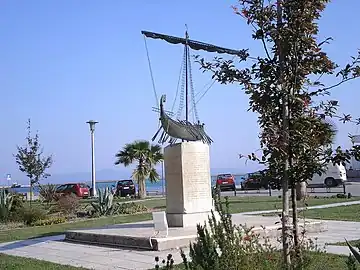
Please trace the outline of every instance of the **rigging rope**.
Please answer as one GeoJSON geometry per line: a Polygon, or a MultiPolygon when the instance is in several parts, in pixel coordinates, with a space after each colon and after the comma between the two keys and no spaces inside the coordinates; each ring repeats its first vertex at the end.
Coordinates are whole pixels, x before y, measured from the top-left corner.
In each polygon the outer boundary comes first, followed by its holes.
{"type": "Polygon", "coordinates": [[[186,47],[184,47],[183,62],[182,79],[180,95],[180,100],[178,110],[176,116],[177,119],[180,119],[181,117],[184,106],[185,95],[184,91],[185,85],[186,84],[185,80],[187,80],[186,75],[186,55],[186,47]]]}
{"type": "Polygon", "coordinates": [[[198,104],[200,101],[206,94],[211,88],[214,84],[216,81],[214,80],[211,84],[200,97],[197,101],[196,101],[194,106],[198,104]]]}
{"type": "MultiPolygon", "coordinates": [[[[194,92],[193,85],[191,69],[191,65],[190,56],[188,53],[188,59],[187,58],[186,60],[184,55],[184,60],[180,69],[180,73],[177,86],[177,89],[174,102],[173,103],[171,111],[174,109],[178,94],[181,74],[182,69],[184,69],[184,61],[188,61],[189,65],[190,74],[190,87],[192,103],[192,107],[189,112],[190,113],[192,112],[195,119],[197,121],[199,120],[198,113],[196,107],[196,106],[200,101],[212,87],[216,81],[215,82],[215,79],[195,103],[195,97],[199,95],[201,91],[195,94],[194,92]]],[[[144,42],[147,55],[148,64],[152,83],[153,90],[156,101],[157,106],[159,109],[159,101],[156,89],[155,82],[150,59],[149,51],[146,39],[146,37],[144,34],[144,42]]],[[[178,118],[180,117],[184,104],[184,89],[183,91],[184,85],[184,79],[188,78],[184,78],[184,74],[183,72],[182,81],[182,85],[180,95],[180,105],[177,114],[178,118]]],[[[231,59],[234,60],[235,56],[231,59]]],[[[184,49],[186,50],[186,46],[184,49]]],[[[203,90],[205,87],[204,85],[203,90]]]]}
{"type": "Polygon", "coordinates": [[[152,70],[150,58],[146,38],[144,34],[144,40],[147,56],[149,68],[150,73],[152,82],[153,89],[156,100],[157,107],[159,108],[159,101],[158,96],[156,90],[154,78],[152,70]]]}
{"type": "Polygon", "coordinates": [[[193,114],[195,122],[198,122],[199,120],[198,111],[197,113],[195,98],[193,83],[192,76],[192,71],[190,58],[190,54],[188,52],[188,59],[187,59],[189,67],[189,73],[190,87],[192,103],[192,110],[189,110],[193,112],[193,114]]]}
{"type": "MultiPolygon", "coordinates": [[[[200,101],[206,94],[211,88],[215,83],[217,81],[212,79],[209,81],[213,81],[212,82],[210,85],[200,97],[197,101],[196,101],[194,106],[198,104],[200,101]]],[[[234,60],[236,56],[233,56],[231,61],[233,61],[234,60]]],[[[201,93],[201,91],[197,93],[196,96],[200,93],[201,93]]],[[[193,109],[192,107],[190,111],[193,109]]],[[[205,84],[206,85],[209,83],[205,84]]],[[[204,87],[205,89],[205,86],[204,87]]]]}
{"type": "Polygon", "coordinates": [[[204,89],[210,85],[213,81],[213,79],[210,79],[209,82],[206,83],[202,88],[202,89],[195,94],[195,97],[198,97],[200,93],[202,93],[204,89]]]}
{"type": "Polygon", "coordinates": [[[184,63],[184,61],[182,61],[181,65],[178,79],[177,88],[174,101],[171,109],[172,113],[174,110],[175,106],[178,95],[179,88],[180,84],[180,82],[182,75],[182,71],[184,63]]]}

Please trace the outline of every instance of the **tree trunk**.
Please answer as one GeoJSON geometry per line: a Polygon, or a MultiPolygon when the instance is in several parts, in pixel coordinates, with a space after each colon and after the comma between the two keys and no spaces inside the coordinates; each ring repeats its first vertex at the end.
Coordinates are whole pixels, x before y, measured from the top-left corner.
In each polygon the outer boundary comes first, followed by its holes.
{"type": "Polygon", "coordinates": [[[290,239],[289,216],[289,208],[290,208],[289,204],[290,198],[289,181],[289,177],[288,172],[289,172],[291,157],[290,159],[289,138],[289,118],[288,120],[289,115],[287,98],[286,95],[283,99],[283,128],[282,132],[283,138],[283,145],[286,150],[286,155],[284,156],[283,167],[282,192],[282,241],[283,249],[284,269],[290,269],[291,264],[290,247],[289,241],[290,239]]]}
{"type": "Polygon", "coordinates": [[[276,40],[278,53],[279,57],[279,76],[278,81],[279,91],[282,96],[282,145],[285,152],[283,159],[282,197],[282,243],[283,249],[284,269],[290,269],[291,262],[289,242],[289,201],[290,197],[289,188],[289,179],[288,175],[289,167],[289,107],[288,98],[289,94],[284,87],[284,61],[285,59],[282,44],[281,30],[283,25],[282,16],[282,7],[283,1],[279,0],[277,2],[277,23],[278,39],[276,40]]]}
{"type": "Polygon", "coordinates": [[[296,191],[297,185],[299,183],[295,183],[294,179],[292,179],[291,192],[292,210],[293,236],[295,249],[296,255],[299,259],[300,257],[300,251],[299,238],[298,223],[297,204],[297,195],[296,191]]]}
{"type": "Polygon", "coordinates": [[[282,204],[283,208],[282,213],[282,239],[283,251],[284,263],[285,269],[289,269],[291,264],[290,252],[289,239],[289,201],[290,197],[289,190],[289,186],[288,171],[287,173],[288,167],[288,162],[286,161],[284,165],[285,169],[283,177],[282,190],[282,204]]]}
{"type": "Polygon", "coordinates": [[[306,197],[307,193],[307,191],[306,182],[299,182],[301,183],[296,183],[296,200],[298,201],[302,200],[306,197]]]}
{"type": "Polygon", "coordinates": [[[32,204],[32,199],[33,189],[33,185],[31,179],[30,182],[30,208],[32,204]]]}
{"type": "Polygon", "coordinates": [[[139,198],[142,199],[146,197],[146,193],[145,180],[147,179],[138,179],[138,190],[139,198]]]}

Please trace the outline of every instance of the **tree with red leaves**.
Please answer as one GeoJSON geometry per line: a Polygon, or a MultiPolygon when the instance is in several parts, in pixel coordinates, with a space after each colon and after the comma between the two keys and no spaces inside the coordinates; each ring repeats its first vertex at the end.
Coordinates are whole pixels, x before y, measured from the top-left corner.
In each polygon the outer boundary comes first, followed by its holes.
{"type": "MultiPolygon", "coordinates": [[[[328,162],[343,163],[349,160],[351,156],[360,157],[360,148],[355,148],[344,151],[339,147],[333,152],[332,145],[336,130],[329,121],[324,121],[324,117],[334,117],[338,106],[337,102],[323,100],[315,102],[314,97],[329,96],[331,89],[344,83],[360,77],[360,50],[348,65],[342,68],[330,59],[324,50],[324,46],[330,42],[331,38],[318,42],[318,21],[329,0],[280,0],[276,1],[252,0],[238,0],[238,7],[233,7],[234,13],[244,18],[253,30],[253,38],[262,44],[264,51],[264,56],[253,56],[249,49],[236,60],[228,60],[218,57],[210,62],[196,57],[203,69],[210,70],[217,81],[223,84],[238,83],[249,97],[250,110],[258,114],[258,122],[262,131],[260,137],[262,156],[258,158],[254,153],[247,155],[249,159],[260,162],[268,167],[267,171],[271,178],[280,178],[283,191],[282,234],[284,263],[287,268],[300,258],[301,259],[295,195],[296,183],[310,180],[315,173],[323,173],[328,162]],[[293,230],[289,230],[289,204],[290,194],[292,199],[293,217],[293,230]],[[338,81],[335,85],[327,85],[321,80],[334,75],[338,81]],[[236,64],[245,62],[250,64],[245,68],[238,68],[236,64]],[[294,250],[291,249],[291,233],[294,238],[294,250]]],[[[348,116],[340,119],[346,122],[352,119],[348,116]]]]}

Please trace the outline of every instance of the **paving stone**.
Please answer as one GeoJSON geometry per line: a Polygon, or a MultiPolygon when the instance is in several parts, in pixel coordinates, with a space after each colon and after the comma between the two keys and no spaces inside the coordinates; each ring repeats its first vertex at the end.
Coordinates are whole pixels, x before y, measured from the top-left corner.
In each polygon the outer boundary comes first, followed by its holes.
{"type": "MultiPolygon", "coordinates": [[[[71,243],[60,241],[65,238],[63,234],[59,236],[55,236],[0,244],[0,252],[11,255],[40,259],[66,265],[81,266],[89,269],[110,270],[133,270],[131,269],[142,270],[154,268],[154,260],[155,256],[159,256],[160,260],[165,259],[168,253],[173,254],[176,263],[182,262],[179,250],[157,251],[132,250],[128,249],[102,247],[71,243]]],[[[326,243],[344,242],[344,238],[351,240],[359,239],[360,231],[360,222],[334,221],[324,221],[327,227],[327,231],[318,233],[309,233],[308,238],[315,239],[320,246],[325,246],[326,243]]],[[[277,217],[271,217],[253,216],[246,214],[239,214],[233,215],[234,221],[257,225],[273,226],[280,219],[277,217]]],[[[332,246],[328,245],[326,248],[327,252],[337,254],[348,255],[350,250],[345,246],[332,246]]],[[[282,245],[273,238],[272,243],[278,247],[282,245]]],[[[345,204],[340,205],[348,205],[355,204],[355,202],[349,202],[345,204]]],[[[186,248],[184,253],[188,253],[188,248],[186,248]]],[[[326,208],[324,206],[316,208],[326,208]]]]}

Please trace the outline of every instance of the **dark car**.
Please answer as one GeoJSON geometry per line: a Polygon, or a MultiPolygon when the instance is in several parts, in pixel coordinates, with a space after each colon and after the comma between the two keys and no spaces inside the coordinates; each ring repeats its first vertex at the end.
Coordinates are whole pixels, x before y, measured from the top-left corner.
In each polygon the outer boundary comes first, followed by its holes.
{"type": "Polygon", "coordinates": [[[131,196],[135,196],[136,192],[135,185],[133,181],[131,180],[121,180],[117,182],[117,183],[115,195],[118,196],[122,197],[131,196]]]}
{"type": "Polygon", "coordinates": [[[248,178],[241,183],[241,189],[244,190],[249,190],[272,189],[276,189],[280,190],[281,188],[281,184],[279,180],[271,176],[269,171],[267,169],[252,173],[248,173],[248,178]]]}
{"type": "Polygon", "coordinates": [[[74,194],[78,197],[85,198],[89,197],[90,193],[89,190],[89,186],[83,183],[67,183],[69,184],[64,184],[57,187],[56,192],[56,193],[64,195],[67,195],[74,194]]]}
{"type": "Polygon", "coordinates": [[[235,181],[235,177],[231,174],[218,174],[216,180],[216,187],[220,189],[220,191],[230,190],[235,191],[236,189],[235,181]]]}
{"type": "Polygon", "coordinates": [[[241,182],[241,189],[244,190],[258,190],[263,188],[268,189],[268,184],[265,176],[260,172],[255,172],[257,173],[250,173],[245,181],[241,182]]]}

